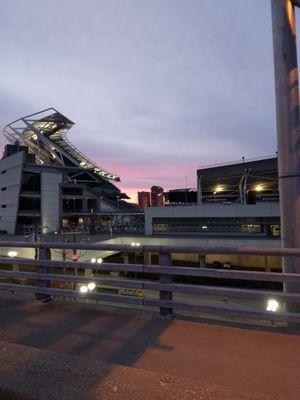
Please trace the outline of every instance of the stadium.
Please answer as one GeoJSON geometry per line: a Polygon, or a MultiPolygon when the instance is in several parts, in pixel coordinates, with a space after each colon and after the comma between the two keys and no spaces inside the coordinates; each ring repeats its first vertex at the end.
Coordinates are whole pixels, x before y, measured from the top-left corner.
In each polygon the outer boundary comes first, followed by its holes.
{"type": "Polygon", "coordinates": [[[23,234],[27,230],[37,226],[44,231],[52,231],[64,229],[76,229],[96,224],[97,214],[115,212],[135,212],[134,207],[125,201],[129,197],[115,185],[121,179],[115,174],[107,171],[89,159],[68,140],[67,133],[76,124],[52,107],[40,112],[23,117],[7,125],[4,129],[4,135],[10,144],[6,145],[3,156],[0,162],[0,188],[1,192],[0,225],[0,231],[12,234],[19,233],[23,234]]]}

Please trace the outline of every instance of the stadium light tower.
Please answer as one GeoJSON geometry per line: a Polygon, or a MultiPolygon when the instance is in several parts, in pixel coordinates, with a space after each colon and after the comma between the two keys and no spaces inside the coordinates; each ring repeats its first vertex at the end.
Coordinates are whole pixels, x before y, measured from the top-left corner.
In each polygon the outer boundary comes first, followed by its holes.
{"type": "MultiPolygon", "coordinates": [[[[300,7],[300,0],[271,0],[272,14],[273,40],[275,79],[276,103],[277,131],[278,153],[278,169],[281,213],[281,228],[282,246],[292,248],[300,248],[300,129],[299,106],[299,89],[296,42],[296,33],[295,6],[300,7]]],[[[295,257],[289,257],[283,259],[283,266],[284,272],[296,273],[300,273],[300,259],[295,257]]],[[[300,292],[300,284],[294,284],[288,283],[285,288],[287,291],[300,292]]]]}

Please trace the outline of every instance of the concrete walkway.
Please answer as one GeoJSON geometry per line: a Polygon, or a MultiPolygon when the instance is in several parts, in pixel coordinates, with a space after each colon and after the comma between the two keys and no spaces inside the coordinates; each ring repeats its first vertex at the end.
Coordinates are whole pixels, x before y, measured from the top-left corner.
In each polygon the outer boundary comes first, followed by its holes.
{"type": "Polygon", "coordinates": [[[52,303],[43,304],[13,296],[0,296],[0,399],[74,400],[123,399],[149,399],[262,400],[297,400],[300,396],[300,336],[235,328],[180,320],[167,320],[156,318],[130,310],[106,310],[76,303],[67,305],[52,303]]]}

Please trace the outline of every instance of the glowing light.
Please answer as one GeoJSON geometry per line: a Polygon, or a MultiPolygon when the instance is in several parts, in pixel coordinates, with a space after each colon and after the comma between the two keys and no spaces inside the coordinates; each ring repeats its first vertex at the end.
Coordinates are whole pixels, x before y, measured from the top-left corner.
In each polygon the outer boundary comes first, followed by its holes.
{"type": "Polygon", "coordinates": [[[91,261],[91,263],[96,263],[96,258],[92,258],[91,261]]]}
{"type": "Polygon", "coordinates": [[[15,251],[10,251],[6,254],[8,254],[8,256],[12,258],[17,256],[18,253],[15,251]]]}
{"type": "Polygon", "coordinates": [[[267,305],[266,310],[271,312],[275,312],[277,311],[279,307],[279,303],[277,301],[273,299],[269,299],[267,305]]]}
{"type": "Polygon", "coordinates": [[[260,184],[259,184],[255,186],[255,191],[262,191],[263,190],[263,186],[260,184]]]}
{"type": "Polygon", "coordinates": [[[137,243],[133,242],[132,241],[131,246],[135,247],[137,245],[135,244],[137,243]]]}
{"type": "Polygon", "coordinates": [[[89,282],[87,286],[90,291],[92,291],[96,288],[96,284],[93,282],[89,282]]]}
{"type": "Polygon", "coordinates": [[[97,260],[97,264],[98,262],[99,264],[103,262],[102,258],[98,258],[97,260]]]}
{"type": "Polygon", "coordinates": [[[81,286],[79,290],[80,290],[81,293],[87,293],[88,291],[88,287],[84,285],[82,286],[81,286]]]}
{"type": "Polygon", "coordinates": [[[224,187],[219,185],[218,186],[217,185],[213,194],[219,193],[220,192],[224,190],[224,187]]]}
{"type": "Polygon", "coordinates": [[[202,225],[202,229],[208,229],[208,226],[204,225],[203,227],[202,225]]]}

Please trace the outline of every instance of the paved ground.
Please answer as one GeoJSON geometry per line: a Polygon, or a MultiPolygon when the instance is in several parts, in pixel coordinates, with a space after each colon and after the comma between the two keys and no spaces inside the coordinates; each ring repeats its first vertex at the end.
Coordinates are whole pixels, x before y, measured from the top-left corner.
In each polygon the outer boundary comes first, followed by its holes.
{"type": "Polygon", "coordinates": [[[75,304],[64,305],[55,303],[42,304],[13,296],[0,296],[0,399],[79,400],[133,399],[234,400],[297,400],[300,396],[300,336],[288,334],[242,329],[182,320],[164,320],[130,310],[103,309],[75,304]]]}

